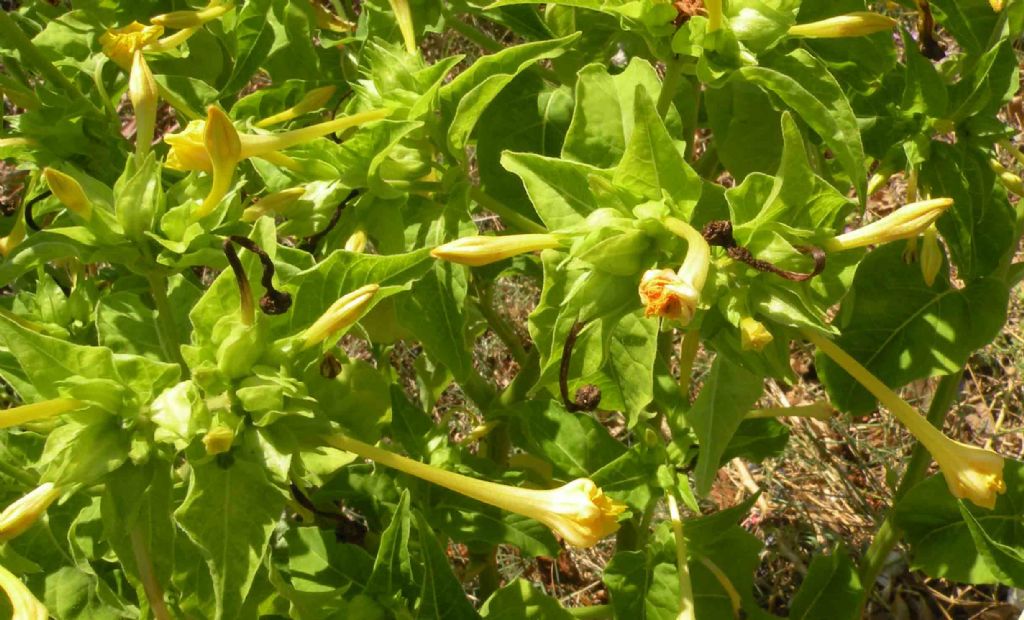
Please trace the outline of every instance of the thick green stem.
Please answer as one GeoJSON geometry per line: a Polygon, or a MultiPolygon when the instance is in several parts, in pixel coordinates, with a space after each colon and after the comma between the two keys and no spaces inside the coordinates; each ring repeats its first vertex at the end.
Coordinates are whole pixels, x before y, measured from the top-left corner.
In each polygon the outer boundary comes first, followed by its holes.
{"type": "Polygon", "coordinates": [[[527,362],[527,354],[519,338],[513,329],[508,323],[493,307],[493,286],[479,286],[478,290],[479,298],[478,309],[491,328],[507,347],[519,366],[521,367],[527,362]]]}
{"type": "Polygon", "coordinates": [[[163,591],[155,576],[149,551],[142,536],[140,529],[137,525],[131,529],[130,537],[133,553],[144,590],[155,620],[170,620],[171,616],[164,600],[163,591]]]}
{"type": "Polygon", "coordinates": [[[75,100],[98,113],[100,112],[93,103],[86,99],[76,85],[66,77],[47,59],[43,55],[23,31],[19,28],[5,11],[0,11],[0,38],[19,51],[22,59],[32,65],[48,80],[62,89],[75,100]]]}
{"type": "Polygon", "coordinates": [[[180,365],[187,376],[189,371],[180,351],[180,341],[166,292],[168,284],[167,277],[151,273],[147,277],[149,283],[150,291],[157,313],[157,328],[163,350],[168,359],[180,365]]]}
{"type": "MultiPolygon", "coordinates": [[[[900,533],[893,520],[893,513],[891,509],[877,532],[865,554],[860,573],[864,590],[861,605],[863,609],[888,556],[899,540],[900,533]]],[[[943,377],[937,386],[927,414],[927,421],[936,428],[940,428],[947,412],[956,398],[963,373],[963,368],[959,372],[943,377]]],[[[928,451],[921,443],[916,443],[909,462],[895,493],[894,503],[904,496],[909,489],[925,478],[932,459],[928,451]]]]}
{"type": "Polygon", "coordinates": [[[666,71],[661,90],[657,103],[657,111],[660,116],[665,117],[669,110],[683,77],[680,57],[677,55],[666,65],[666,71]]]}

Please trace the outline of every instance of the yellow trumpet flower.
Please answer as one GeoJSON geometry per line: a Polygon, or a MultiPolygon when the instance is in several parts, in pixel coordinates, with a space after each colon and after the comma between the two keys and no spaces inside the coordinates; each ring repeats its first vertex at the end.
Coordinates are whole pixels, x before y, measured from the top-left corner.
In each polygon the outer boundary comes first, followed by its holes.
{"type": "Polygon", "coordinates": [[[7,428],[38,420],[52,417],[84,407],[84,403],[73,399],[65,398],[57,398],[36,403],[18,406],[0,411],[0,428],[7,428]]]}
{"type": "Polygon", "coordinates": [[[870,12],[855,12],[810,23],[794,25],[788,31],[788,35],[815,38],[829,38],[856,37],[869,35],[894,28],[898,24],[897,20],[881,14],[870,12]]]}
{"type": "Polygon", "coordinates": [[[62,495],[62,489],[49,482],[40,485],[35,489],[9,505],[0,515],[0,542],[5,542],[14,538],[28,530],[45,512],[50,505],[62,495]]]}
{"type": "Polygon", "coordinates": [[[202,10],[181,10],[155,16],[151,19],[151,23],[168,28],[178,29],[195,28],[220,17],[235,7],[233,2],[223,2],[219,0],[213,0],[202,10]]]}
{"type": "MultiPolygon", "coordinates": [[[[393,112],[389,109],[380,109],[337,118],[321,123],[276,134],[238,134],[240,146],[239,159],[243,160],[252,157],[268,159],[279,151],[340,131],[387,117],[393,112]]],[[[176,170],[213,172],[213,165],[204,143],[206,121],[191,121],[182,132],[165,136],[165,141],[171,146],[166,165],[176,170]]]]}
{"type": "Polygon", "coordinates": [[[235,169],[240,159],[241,149],[239,134],[226,114],[215,106],[210,106],[204,130],[203,142],[211,163],[213,177],[211,190],[200,206],[192,215],[193,220],[201,219],[213,211],[230,189],[235,169]]]}
{"type": "Polygon", "coordinates": [[[264,128],[292,120],[310,112],[320,109],[329,101],[336,91],[336,86],[331,85],[311,90],[295,105],[279,113],[258,121],[254,126],[264,128]]]}
{"type": "Polygon", "coordinates": [[[474,267],[486,265],[525,253],[561,247],[561,242],[557,236],[550,234],[521,234],[519,235],[493,236],[470,236],[461,238],[431,249],[431,255],[435,258],[455,263],[474,267]]]}
{"type": "Polygon", "coordinates": [[[702,235],[686,222],[670,217],[665,220],[664,224],[670,231],[686,240],[688,244],[687,254],[678,272],[668,269],[654,269],[646,271],[640,280],[639,295],[645,307],[645,316],[650,317],[656,316],[676,320],[685,326],[692,320],[697,310],[701,292],[704,286],[710,266],[710,247],[702,235]]]}
{"type": "Polygon", "coordinates": [[[48,610],[33,594],[22,581],[4,567],[0,565],[0,587],[5,593],[10,602],[12,610],[11,620],[47,620],[49,616],[48,610]]]}
{"type": "Polygon", "coordinates": [[[760,352],[769,344],[773,341],[773,335],[762,323],[750,317],[742,317],[739,327],[741,336],[741,349],[745,351],[753,351],[760,352]]]}
{"type": "Polygon", "coordinates": [[[969,500],[979,506],[990,509],[994,507],[997,495],[1007,491],[1003,476],[1004,458],[996,452],[952,440],[932,425],[892,390],[849,355],[830,340],[812,330],[803,330],[804,335],[823,352],[854,378],[882,403],[917,439],[931,454],[939,466],[953,497],[969,500]]]}
{"type": "Polygon", "coordinates": [[[831,252],[835,252],[916,237],[922,233],[954,204],[951,198],[938,198],[908,204],[891,214],[872,223],[828,240],[825,244],[825,249],[831,252]]]}
{"type": "Polygon", "coordinates": [[[136,154],[142,159],[149,152],[154,135],[158,102],[158,86],[140,49],[135,51],[129,78],[129,93],[136,119],[136,154]]]}
{"type": "Polygon", "coordinates": [[[302,349],[307,349],[350,327],[359,320],[380,288],[378,284],[368,284],[341,297],[333,304],[308,328],[302,334],[302,349]]]}
{"type": "Polygon", "coordinates": [[[99,39],[103,53],[124,70],[130,70],[135,53],[155,44],[163,34],[164,28],[158,25],[144,25],[135,21],[123,27],[108,29],[99,39]]]}
{"type": "Polygon", "coordinates": [[[590,547],[618,529],[617,518],[627,507],[607,497],[593,481],[583,478],[574,480],[556,489],[544,490],[526,489],[480,480],[431,466],[341,435],[336,435],[326,439],[330,446],[347,451],[493,506],[531,518],[543,523],[565,539],[568,544],[584,548],[590,547]]]}

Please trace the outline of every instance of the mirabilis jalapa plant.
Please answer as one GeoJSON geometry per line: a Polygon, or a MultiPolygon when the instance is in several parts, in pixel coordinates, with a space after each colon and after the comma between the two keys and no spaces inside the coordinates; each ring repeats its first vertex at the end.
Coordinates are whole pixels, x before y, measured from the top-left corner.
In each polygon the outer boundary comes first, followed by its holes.
{"type": "Polygon", "coordinates": [[[919,442],[905,468],[868,549],[835,548],[814,557],[788,611],[798,618],[859,618],[887,557],[902,538],[916,570],[958,582],[1023,587],[1024,543],[1019,537],[1022,465],[992,449],[992,436],[957,442],[940,430],[971,354],[999,334],[1010,292],[1024,276],[1013,257],[1024,229],[1020,178],[1007,164],[1024,165],[1001,111],[1019,87],[1013,44],[1024,29],[1024,3],[904,1],[880,13],[863,1],[713,0],[702,2],[493,2],[213,0],[207,4],[149,0],[135,3],[75,2],[71,8],[34,1],[0,15],[0,89],[6,102],[0,157],[19,170],[22,196],[0,229],[0,372],[15,398],[1,413],[0,581],[11,617],[296,618],[480,617],[773,618],[752,585],[764,543],[742,527],[755,498],[717,511],[706,499],[721,465],[737,457],[769,466],[784,451],[788,417],[812,417],[835,424],[882,406],[919,442]],[[564,546],[600,549],[607,601],[574,609],[500,567],[497,553],[555,557],[564,546]],[[760,403],[766,381],[799,382],[789,363],[792,347],[812,347],[828,400],[783,409],[760,403]],[[541,289],[524,338],[501,309],[499,281],[513,276],[541,289]],[[497,382],[474,357],[474,343],[488,329],[501,341],[518,370],[510,381],[497,382]],[[939,376],[926,417],[898,395],[902,385],[939,376]],[[871,197],[894,177],[906,181],[906,203],[880,217],[871,197]],[[442,394],[461,394],[473,431],[456,436],[442,394]],[[714,358],[694,401],[690,397],[694,359],[701,345],[714,358]],[[437,40],[459,35],[466,55],[437,57],[437,40]]]}

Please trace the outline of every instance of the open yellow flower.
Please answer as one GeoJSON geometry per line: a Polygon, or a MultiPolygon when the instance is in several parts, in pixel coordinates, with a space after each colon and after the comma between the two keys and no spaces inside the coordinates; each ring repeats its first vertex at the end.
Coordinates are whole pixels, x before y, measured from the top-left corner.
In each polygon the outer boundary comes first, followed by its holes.
{"type": "Polygon", "coordinates": [[[835,252],[916,237],[922,233],[953,205],[953,200],[949,198],[940,198],[911,203],[872,223],[828,240],[825,245],[825,249],[831,252],[835,252]]]}
{"type": "Polygon", "coordinates": [[[45,512],[52,503],[59,498],[63,491],[52,483],[48,482],[40,485],[35,489],[9,505],[0,515],[0,542],[5,542],[14,538],[28,530],[45,512]]]}
{"type": "Polygon", "coordinates": [[[12,610],[11,620],[47,620],[49,616],[48,610],[33,594],[22,581],[4,567],[0,565],[0,587],[5,593],[10,602],[12,610]]]}
{"type": "Polygon", "coordinates": [[[135,53],[155,44],[163,34],[164,28],[158,25],[143,25],[136,21],[121,28],[110,28],[99,39],[103,53],[124,70],[129,70],[135,53]]]}
{"type": "Polygon", "coordinates": [[[743,317],[740,322],[739,326],[741,335],[741,349],[745,351],[753,351],[760,352],[769,344],[773,341],[773,335],[762,323],[750,317],[743,317]]]}
{"type": "Polygon", "coordinates": [[[1003,477],[1004,458],[996,452],[952,440],[932,425],[892,390],[833,342],[816,332],[804,329],[803,333],[814,344],[876,397],[917,439],[931,454],[938,464],[953,497],[969,500],[979,506],[990,509],[994,507],[997,495],[1007,491],[1003,477]]]}
{"type": "Polygon", "coordinates": [[[897,20],[878,13],[868,12],[855,12],[833,17],[811,23],[795,25],[789,29],[788,34],[792,36],[800,36],[814,38],[832,38],[865,36],[894,28],[898,24],[897,20]]]}
{"type": "Polygon", "coordinates": [[[557,236],[550,234],[521,234],[519,235],[491,236],[470,236],[461,238],[431,249],[431,255],[436,258],[447,261],[474,267],[486,265],[529,252],[558,248],[562,244],[557,236]]]}
{"type": "Polygon", "coordinates": [[[643,274],[639,287],[639,294],[645,309],[645,317],[658,317],[679,321],[684,325],[688,324],[696,313],[699,300],[699,292],[688,282],[683,279],[672,269],[652,269],[643,274]]]}
{"type": "Polygon", "coordinates": [[[308,349],[356,323],[361,317],[380,288],[378,284],[368,284],[341,297],[333,304],[308,328],[302,333],[302,349],[308,349]]]}
{"type": "Polygon", "coordinates": [[[626,510],[626,506],[607,497],[593,481],[583,478],[574,480],[556,489],[544,490],[525,489],[476,479],[425,464],[341,435],[328,437],[328,444],[338,449],[345,450],[493,506],[531,518],[543,523],[565,539],[568,544],[584,548],[590,547],[618,529],[618,516],[626,510]]]}

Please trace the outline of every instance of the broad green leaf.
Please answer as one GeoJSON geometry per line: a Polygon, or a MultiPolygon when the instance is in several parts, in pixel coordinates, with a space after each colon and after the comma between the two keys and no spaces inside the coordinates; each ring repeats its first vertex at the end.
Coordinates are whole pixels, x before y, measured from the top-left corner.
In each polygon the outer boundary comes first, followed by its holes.
{"type": "Polygon", "coordinates": [[[99,302],[96,313],[96,327],[99,338],[99,344],[110,349],[115,353],[127,353],[146,356],[155,359],[161,359],[164,353],[161,344],[160,337],[156,324],[156,312],[144,304],[138,294],[122,291],[104,296],[99,302]]]}
{"type": "Polygon", "coordinates": [[[222,96],[232,94],[244,86],[268,56],[274,43],[275,35],[272,21],[269,17],[273,3],[269,0],[256,0],[246,3],[240,10],[233,32],[234,36],[234,60],[230,74],[220,91],[222,96]]]}
{"type": "Polygon", "coordinates": [[[519,578],[504,586],[492,594],[483,605],[481,609],[481,616],[489,620],[570,620],[574,617],[570,612],[563,608],[557,600],[538,590],[527,580],[519,578]]]}
{"type": "Polygon", "coordinates": [[[911,568],[924,571],[929,576],[963,583],[978,584],[998,583],[1008,570],[1015,571],[1020,567],[1002,552],[1005,546],[1019,551],[1024,544],[1024,526],[1021,507],[1024,503],[1024,462],[1007,460],[1003,471],[1006,493],[998,496],[993,511],[965,504],[952,496],[941,473],[932,476],[914,487],[896,504],[894,515],[896,525],[903,531],[910,548],[911,568]],[[973,515],[973,522],[967,523],[963,510],[973,515]]]}
{"type": "Polygon", "coordinates": [[[410,504],[410,493],[404,489],[389,526],[382,533],[375,561],[366,588],[366,592],[387,596],[400,591],[411,591],[413,582],[412,562],[409,550],[409,544],[411,523],[410,504]]]}
{"type": "Polygon", "coordinates": [[[856,620],[859,616],[863,590],[857,570],[844,547],[839,546],[829,555],[816,555],[811,562],[803,582],[791,602],[789,619],[794,620],[856,620]]]}
{"type": "Polygon", "coordinates": [[[738,80],[729,80],[717,88],[710,88],[704,94],[705,107],[710,127],[715,137],[716,152],[721,161],[739,183],[752,172],[771,173],[777,169],[781,152],[779,126],[781,115],[772,105],[770,97],[754,83],[738,80]]]}
{"type": "Polygon", "coordinates": [[[461,584],[453,572],[448,557],[442,544],[435,536],[430,526],[423,516],[417,512],[416,519],[423,561],[422,588],[420,594],[420,600],[416,615],[416,619],[453,620],[479,618],[466,596],[461,584]]]}
{"type": "Polygon", "coordinates": [[[1016,587],[1024,583],[1024,555],[1019,546],[1010,546],[993,539],[984,529],[975,516],[967,507],[964,502],[960,500],[959,505],[961,514],[972,538],[979,555],[983,558],[987,567],[996,577],[1000,583],[1016,587]]]}
{"type": "Polygon", "coordinates": [[[603,170],[581,163],[529,153],[504,152],[501,157],[501,163],[504,168],[520,177],[538,215],[550,230],[556,230],[578,224],[588,215],[602,206],[592,191],[589,180],[591,175],[596,175],[610,180],[611,175],[603,170]]]}
{"type": "Polygon", "coordinates": [[[365,589],[373,569],[373,558],[364,550],[358,546],[339,542],[335,533],[312,527],[291,528],[285,537],[288,543],[288,560],[287,567],[291,585],[297,590],[303,592],[330,592],[354,587],[360,590],[365,589]]]}
{"type": "Polygon", "coordinates": [[[761,378],[722,357],[717,357],[714,362],[711,370],[692,408],[684,414],[686,422],[695,432],[700,448],[695,474],[695,486],[698,495],[705,496],[710,490],[721,461],[721,457],[746,414],[764,391],[761,378]]]}
{"type": "Polygon", "coordinates": [[[471,545],[475,543],[484,543],[489,545],[508,544],[516,546],[526,556],[557,557],[559,545],[551,531],[545,525],[523,516],[512,513],[501,513],[472,500],[451,495],[436,508],[446,511],[444,528],[453,540],[471,545]]]}
{"type": "Polygon", "coordinates": [[[634,618],[638,620],[675,620],[679,613],[679,588],[677,570],[674,564],[660,563],[646,551],[620,551],[614,556],[605,569],[604,580],[610,592],[611,604],[616,618],[634,618]]]}
{"type": "Polygon", "coordinates": [[[744,67],[736,74],[777,96],[817,133],[833,152],[851,181],[863,203],[866,199],[866,174],[864,160],[864,153],[856,118],[850,104],[839,85],[821,62],[804,50],[797,49],[784,56],[776,57],[770,67],[744,67]]]}
{"type": "MultiPolygon", "coordinates": [[[[1008,291],[1002,282],[991,278],[978,279],[959,290],[948,285],[948,269],[944,266],[932,288],[924,284],[919,265],[905,263],[902,258],[903,244],[897,242],[878,248],[867,256],[859,266],[850,295],[844,301],[837,322],[843,333],[835,342],[890,387],[898,388],[913,380],[957,371],[975,349],[990,341],[1002,326],[1005,317],[1008,291]]],[[[875,399],[856,381],[825,356],[818,355],[817,368],[834,404],[842,410],[854,414],[866,413],[875,407],[875,399]]]]}
{"type": "Polygon", "coordinates": [[[43,600],[49,611],[59,618],[106,619],[126,619],[138,617],[138,610],[120,598],[105,581],[99,579],[96,575],[74,567],[66,566],[46,576],[46,591],[43,600]]]}
{"type": "Polygon", "coordinates": [[[554,465],[555,471],[560,478],[569,479],[589,476],[624,453],[625,449],[620,442],[614,439],[600,423],[588,415],[568,413],[558,400],[529,401],[515,405],[509,412],[508,419],[514,433],[521,438],[520,445],[534,455],[543,457],[554,465]]]}
{"type": "Polygon", "coordinates": [[[229,459],[214,459],[205,463],[192,461],[192,477],[185,500],[174,512],[175,521],[202,551],[213,580],[216,605],[214,617],[218,620],[236,617],[249,592],[256,574],[266,553],[271,534],[285,506],[285,496],[269,481],[263,465],[241,449],[231,451],[229,459]]]}
{"type": "Polygon", "coordinates": [[[657,322],[640,316],[639,311],[622,317],[612,333],[608,348],[608,361],[603,370],[618,387],[623,401],[623,408],[631,428],[640,421],[653,415],[645,409],[654,400],[653,373],[654,362],[657,354],[658,332],[657,322]]]}

